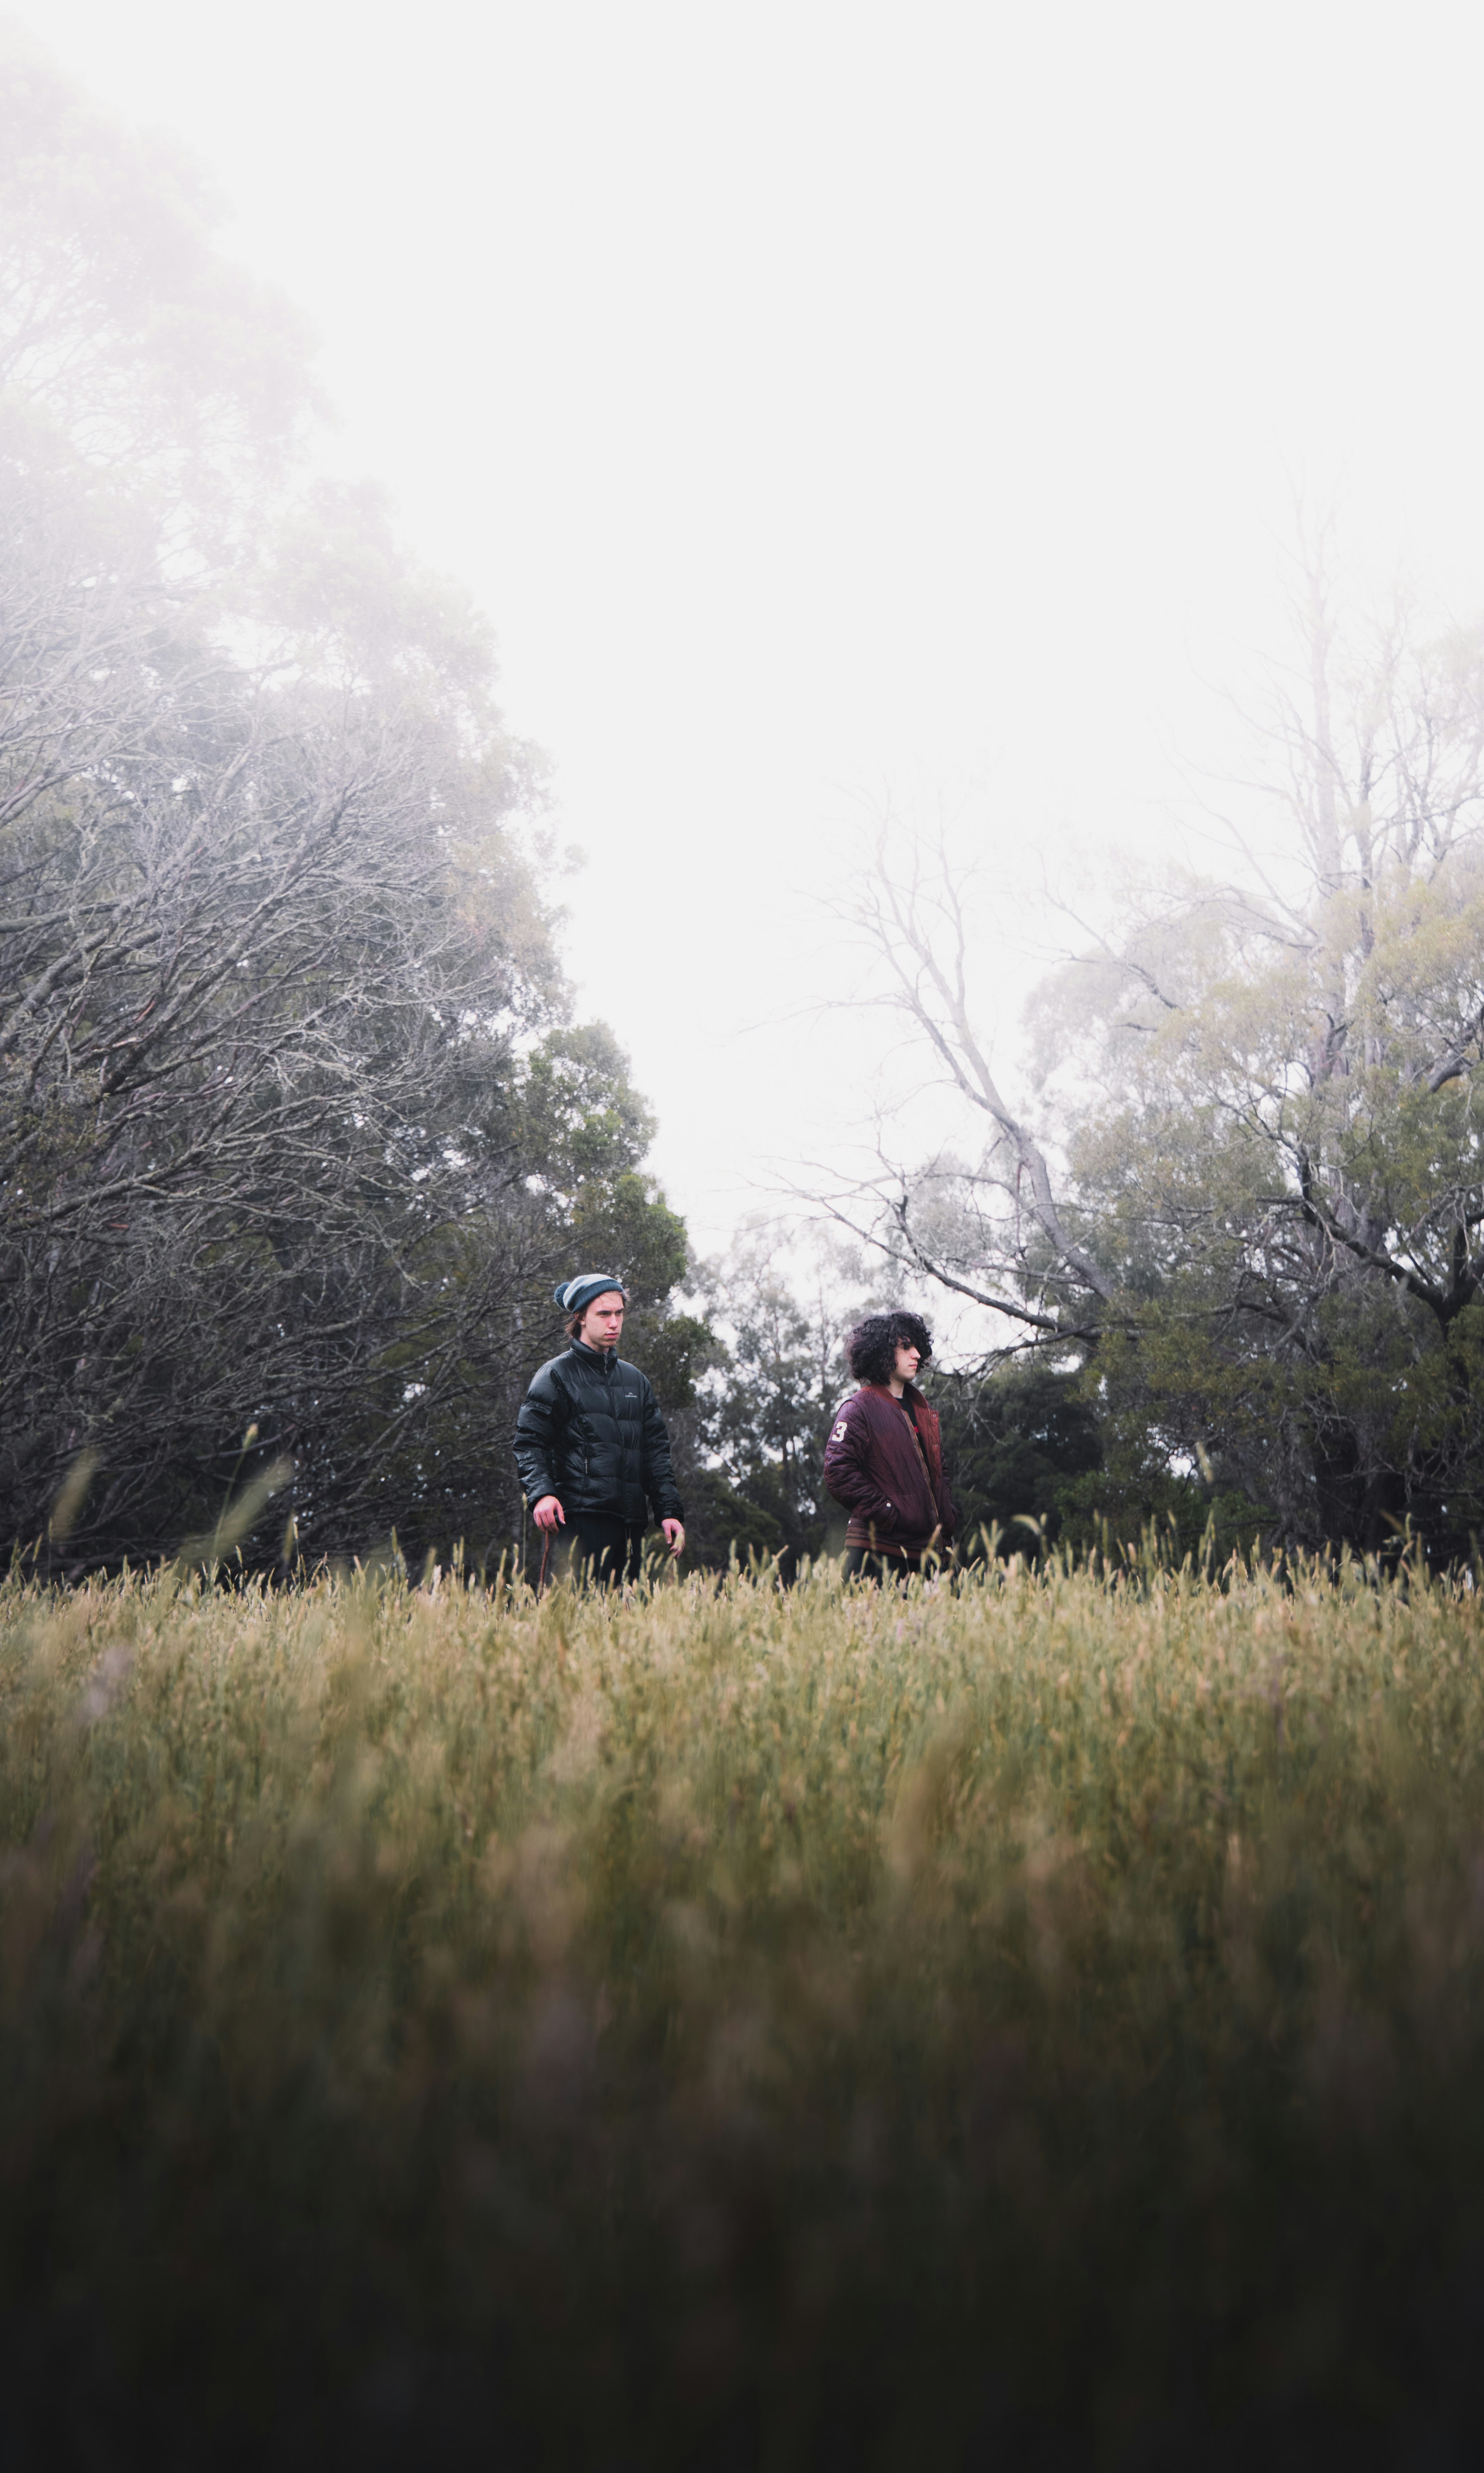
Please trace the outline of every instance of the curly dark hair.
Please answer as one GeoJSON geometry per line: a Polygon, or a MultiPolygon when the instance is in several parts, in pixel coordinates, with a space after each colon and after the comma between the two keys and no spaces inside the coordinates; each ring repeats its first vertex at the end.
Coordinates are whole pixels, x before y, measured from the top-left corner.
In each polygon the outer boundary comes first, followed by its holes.
{"type": "Polygon", "coordinates": [[[851,1373],[860,1383],[888,1384],[895,1369],[897,1344],[901,1343],[916,1346],[923,1362],[932,1356],[931,1331],[921,1316],[902,1310],[868,1316],[853,1328],[847,1338],[847,1355],[851,1373]]]}

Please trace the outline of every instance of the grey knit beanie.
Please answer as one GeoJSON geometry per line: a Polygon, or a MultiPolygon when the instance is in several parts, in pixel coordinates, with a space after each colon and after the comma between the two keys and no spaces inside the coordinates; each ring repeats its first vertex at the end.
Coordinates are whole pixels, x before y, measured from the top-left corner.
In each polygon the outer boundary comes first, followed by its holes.
{"type": "Polygon", "coordinates": [[[615,1275],[587,1273],[580,1275],[558,1286],[554,1292],[554,1303],[566,1313],[581,1311],[598,1296],[610,1291],[620,1293],[628,1303],[628,1294],[621,1282],[615,1275]]]}

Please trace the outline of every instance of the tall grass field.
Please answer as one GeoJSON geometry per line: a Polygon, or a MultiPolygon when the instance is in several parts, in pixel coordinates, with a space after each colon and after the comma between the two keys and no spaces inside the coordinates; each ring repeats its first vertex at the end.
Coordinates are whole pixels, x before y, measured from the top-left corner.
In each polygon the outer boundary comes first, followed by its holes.
{"type": "Polygon", "coordinates": [[[834,1572],[657,1582],[624,1597],[350,1574],[285,1592],[157,1575],[52,1592],[14,1577],[0,1595],[0,2461],[14,2467],[427,2465],[634,2468],[1241,2467],[1472,2465],[1484,2450],[1484,1687],[1479,1597],[1421,1572],[1164,1569],[1152,1549],[1117,1572],[1001,1566],[898,1594],[843,1590],[834,1572]]]}

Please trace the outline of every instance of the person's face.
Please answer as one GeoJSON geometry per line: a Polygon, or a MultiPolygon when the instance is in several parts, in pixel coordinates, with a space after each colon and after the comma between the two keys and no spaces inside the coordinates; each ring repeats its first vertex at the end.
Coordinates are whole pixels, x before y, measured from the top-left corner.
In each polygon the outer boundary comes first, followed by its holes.
{"type": "Polygon", "coordinates": [[[921,1361],[921,1352],[913,1343],[899,1340],[896,1345],[896,1376],[902,1382],[914,1382],[921,1361]]]}
{"type": "Polygon", "coordinates": [[[622,1294],[610,1290],[593,1299],[585,1311],[580,1334],[587,1345],[594,1348],[610,1350],[616,1346],[622,1330],[625,1309],[622,1294]]]}

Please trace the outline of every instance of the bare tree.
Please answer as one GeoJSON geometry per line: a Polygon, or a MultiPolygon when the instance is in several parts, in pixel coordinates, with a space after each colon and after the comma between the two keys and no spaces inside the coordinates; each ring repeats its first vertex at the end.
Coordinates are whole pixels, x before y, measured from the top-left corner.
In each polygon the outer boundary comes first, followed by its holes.
{"type": "Polygon", "coordinates": [[[1113,1297],[1113,1282],[1081,1239],[1074,1205],[1060,1194],[1049,1152],[1023,1108],[1013,1104],[990,1066],[986,1041],[969,1006],[969,869],[954,863],[944,839],[900,843],[884,821],[875,834],[874,861],[847,908],[847,919],[876,960],[884,1002],[930,1052],[982,1133],[973,1166],[945,1156],[903,1172],[883,1161],[881,1176],[867,1186],[828,1197],[832,1214],[852,1233],[888,1251],[900,1267],[1001,1313],[1029,1338],[1061,1344],[1090,1339],[1096,1328],[1095,1308],[1113,1297]]]}

